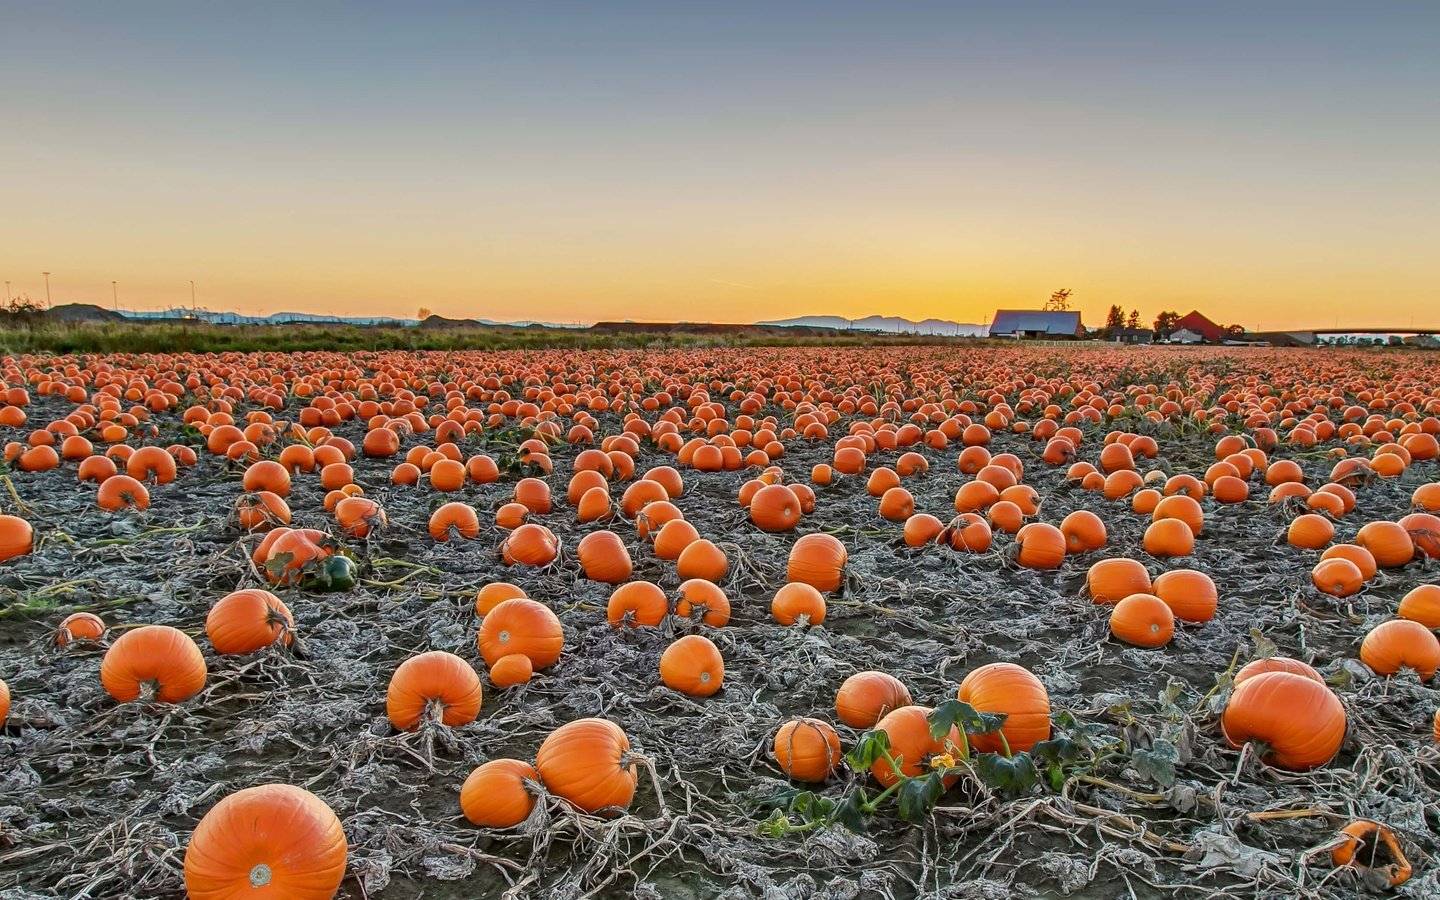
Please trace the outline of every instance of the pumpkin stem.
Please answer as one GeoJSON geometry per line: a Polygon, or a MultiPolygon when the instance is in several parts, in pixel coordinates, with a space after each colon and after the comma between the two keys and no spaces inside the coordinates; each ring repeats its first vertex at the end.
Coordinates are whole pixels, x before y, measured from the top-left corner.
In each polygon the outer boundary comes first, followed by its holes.
{"type": "Polygon", "coordinates": [[[250,870],[249,877],[249,881],[252,887],[258,888],[268,885],[271,880],[272,872],[269,866],[264,863],[259,863],[250,870]]]}

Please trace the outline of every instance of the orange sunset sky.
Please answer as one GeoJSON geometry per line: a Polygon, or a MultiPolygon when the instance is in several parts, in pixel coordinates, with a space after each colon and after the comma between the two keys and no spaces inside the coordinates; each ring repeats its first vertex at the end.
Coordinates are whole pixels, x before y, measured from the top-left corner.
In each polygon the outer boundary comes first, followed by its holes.
{"type": "Polygon", "coordinates": [[[750,321],[818,314],[988,321],[996,307],[1038,306],[1053,289],[1071,287],[1088,324],[1099,325],[1110,303],[1138,308],[1148,323],[1159,310],[1200,308],[1216,320],[1255,327],[1440,325],[1440,60],[1437,4],[850,3],[243,4],[35,3],[5,15],[0,271],[14,293],[43,299],[48,269],[52,301],[111,304],[113,280],[125,308],[154,309],[188,304],[192,278],[200,305],[215,310],[414,316],[420,306],[451,317],[589,322],[602,319],[750,321]]]}

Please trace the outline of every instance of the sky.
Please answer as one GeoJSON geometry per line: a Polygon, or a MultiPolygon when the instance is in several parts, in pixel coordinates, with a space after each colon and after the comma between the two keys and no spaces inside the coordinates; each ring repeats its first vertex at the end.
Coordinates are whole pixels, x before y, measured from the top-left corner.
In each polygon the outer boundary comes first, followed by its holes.
{"type": "Polygon", "coordinates": [[[1199,308],[1217,321],[1260,327],[1440,325],[1440,4],[1405,2],[763,2],[291,3],[0,1],[0,275],[15,293],[43,300],[49,270],[51,300],[156,309],[196,302],[212,310],[414,316],[421,306],[447,316],[582,323],[613,319],[751,321],[820,314],[988,321],[997,307],[1038,307],[1053,290],[1069,287],[1088,324],[1100,324],[1111,303],[1142,313],[1199,308]]]}

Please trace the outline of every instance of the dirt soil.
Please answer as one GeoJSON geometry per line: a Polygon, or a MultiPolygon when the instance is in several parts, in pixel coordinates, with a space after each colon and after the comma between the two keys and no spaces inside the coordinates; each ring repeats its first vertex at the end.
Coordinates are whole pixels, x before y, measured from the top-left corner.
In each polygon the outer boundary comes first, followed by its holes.
{"type": "MultiPolygon", "coordinates": [[[[0,671],[16,699],[0,744],[0,897],[181,897],[183,849],[200,815],[240,787],[281,780],[313,790],[341,816],[351,849],[342,897],[942,898],[1235,896],[1349,898],[1368,888],[1354,870],[1334,870],[1322,848],[1353,817],[1381,820],[1399,833],[1417,873],[1395,895],[1439,897],[1440,761],[1429,733],[1440,693],[1411,674],[1378,680],[1357,662],[1359,638],[1436,570],[1420,563],[1384,572],[1360,595],[1336,602],[1309,584],[1315,556],[1278,542],[1285,519],[1261,499],[1231,507],[1205,500],[1207,525],[1192,559],[1161,561],[1139,553],[1145,518],[1074,485],[1038,458],[1038,442],[998,433],[990,449],[1018,453],[1052,523],[1074,509],[1093,509],[1108,525],[1111,546],[1044,573],[1017,568],[1005,558],[1006,536],[984,555],[907,548],[856,477],[825,488],[797,533],[769,535],[751,525],[734,499],[747,474],[685,472],[684,515],[730,555],[731,625],[707,631],[726,657],[725,689],[707,700],[687,699],[659,683],[658,656],[690,622],[620,632],[604,621],[609,587],[584,580],[571,554],[543,570],[504,567],[492,512],[511,495],[510,480],[453,494],[389,485],[394,460],[356,459],[357,480],[388,510],[389,530],[353,550],[366,562],[363,584],[343,595],[279,591],[298,621],[302,653],[271,650],[240,658],[214,655],[202,631],[209,605],[232,589],[260,584],[247,556],[254,543],[229,521],[241,473],[207,455],[176,483],[155,487],[146,514],[104,514],[71,469],[9,474],[42,540],[33,555],[0,566],[0,671]],[[767,801],[790,788],[768,752],[777,725],[796,715],[834,720],[834,692],[847,675],[869,668],[895,673],[926,706],[951,697],[968,670],[998,659],[1027,665],[1047,685],[1053,705],[1127,743],[1086,780],[1006,800],[967,780],[948,794],[927,827],[913,827],[884,812],[860,835],[834,827],[780,837],[761,836],[767,801]],[[557,611],[566,634],[563,659],[523,688],[487,691],[479,720],[465,727],[397,734],[385,716],[384,687],[401,660],[428,649],[452,650],[485,671],[476,648],[475,590],[493,580],[513,581],[557,611]],[[612,718],[654,763],[628,816],[611,820],[577,816],[552,799],[514,831],[477,830],[459,815],[458,788],[473,766],[499,756],[530,758],[549,729],[585,715],[612,718]],[[1232,666],[1275,651],[1313,662],[1341,693],[1351,727],[1339,758],[1312,774],[1282,773],[1226,747],[1217,719],[1232,666]],[[170,623],[197,637],[211,674],[203,694],[180,705],[115,704],[100,687],[101,645],[50,646],[59,619],[77,609],[96,610],[112,625],[170,623]],[[1217,581],[1222,603],[1213,622],[1183,626],[1163,650],[1132,649],[1109,637],[1107,611],[1083,594],[1084,572],[1097,558],[1135,554],[1153,569],[1198,567],[1217,581]],[[849,581],[820,628],[781,628],[768,614],[796,536],[821,529],[840,536],[850,550],[849,581]],[[478,506],[484,529],[475,542],[435,544],[424,531],[430,509],[455,498],[478,506]],[[1164,739],[1178,746],[1174,786],[1162,786],[1136,769],[1127,751],[1164,739]]],[[[1437,478],[1433,462],[1362,492],[1359,509],[1339,523],[1337,541],[1371,520],[1401,515],[1416,484],[1437,478]]],[[[959,477],[956,447],[930,452],[931,472],[905,480],[922,510],[947,518],[959,477]]],[[[1201,473],[1213,457],[1213,436],[1159,427],[1161,469],[1201,473]]],[[[554,448],[556,511],[540,518],[572,551],[584,531],[563,499],[575,448],[554,448]]],[[[295,525],[333,530],[316,477],[294,479],[295,525]]],[[[615,522],[641,577],[675,589],[673,565],[656,561],[627,521],[615,522]]],[[[831,456],[830,443],[790,445],[783,468],[797,478],[831,456]]],[[[65,415],[67,403],[40,397],[30,411],[35,422],[65,415]]],[[[824,789],[836,798],[862,776],[844,773],[824,789]]],[[[1320,478],[1330,463],[1284,450],[1320,478]]],[[[673,459],[646,448],[638,471],[673,459]]],[[[358,423],[335,429],[360,446],[358,423]]],[[[1102,430],[1081,451],[1093,459],[1102,430]]],[[[169,423],[160,444],[180,436],[169,423]]],[[[838,727],[847,748],[857,733],[838,727]]]]}

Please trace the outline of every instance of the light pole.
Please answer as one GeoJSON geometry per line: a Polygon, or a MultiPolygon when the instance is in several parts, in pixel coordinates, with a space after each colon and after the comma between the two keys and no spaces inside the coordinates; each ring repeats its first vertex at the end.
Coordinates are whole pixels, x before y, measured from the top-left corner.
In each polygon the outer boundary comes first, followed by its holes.
{"type": "Polygon", "coordinates": [[[114,310],[118,312],[118,290],[117,281],[112,280],[112,295],[114,307],[114,310]]]}
{"type": "Polygon", "coordinates": [[[192,278],[189,283],[190,283],[190,289],[192,302],[191,307],[192,313],[195,308],[196,304],[195,293],[195,286],[192,278]]]}
{"type": "Polygon", "coordinates": [[[46,303],[47,309],[51,304],[51,299],[49,279],[50,274],[49,270],[42,273],[45,279],[46,293],[46,303]]]}

